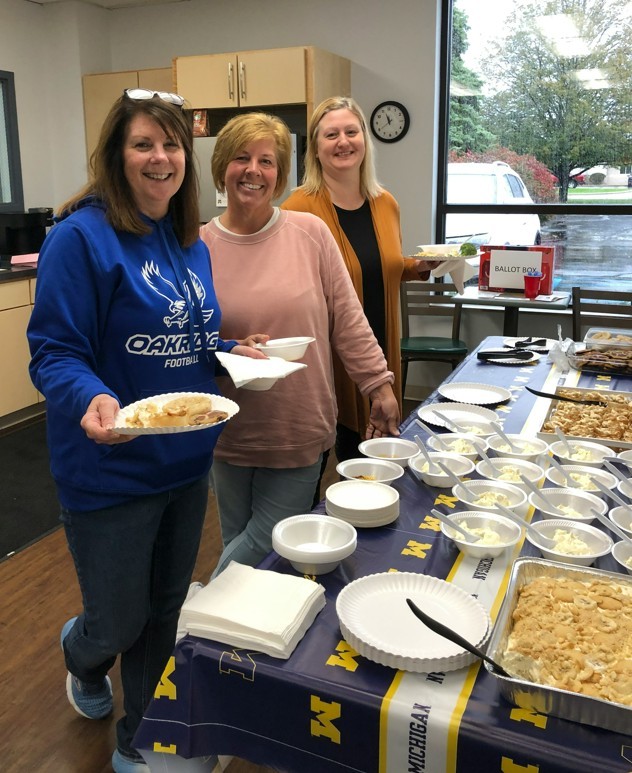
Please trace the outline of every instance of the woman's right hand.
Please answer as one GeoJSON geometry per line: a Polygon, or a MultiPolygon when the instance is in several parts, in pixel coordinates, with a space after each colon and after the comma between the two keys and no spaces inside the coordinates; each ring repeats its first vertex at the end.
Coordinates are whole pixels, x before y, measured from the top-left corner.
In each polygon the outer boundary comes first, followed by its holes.
{"type": "Polygon", "coordinates": [[[88,438],[99,444],[106,444],[110,445],[128,442],[135,436],[121,435],[112,431],[112,428],[115,424],[115,418],[120,408],[118,401],[109,394],[99,394],[92,399],[80,423],[88,438]]]}

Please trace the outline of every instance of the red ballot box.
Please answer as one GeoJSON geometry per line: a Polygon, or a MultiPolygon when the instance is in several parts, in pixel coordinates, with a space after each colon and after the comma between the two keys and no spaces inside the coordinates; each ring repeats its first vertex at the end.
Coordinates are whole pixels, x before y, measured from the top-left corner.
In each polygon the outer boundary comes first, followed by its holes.
{"type": "Polygon", "coordinates": [[[481,249],[479,272],[479,289],[500,292],[507,291],[525,293],[524,277],[530,272],[542,272],[542,277],[539,289],[540,294],[548,295],[552,292],[552,288],[555,260],[555,247],[536,245],[531,246],[493,245],[483,245],[481,249]]]}

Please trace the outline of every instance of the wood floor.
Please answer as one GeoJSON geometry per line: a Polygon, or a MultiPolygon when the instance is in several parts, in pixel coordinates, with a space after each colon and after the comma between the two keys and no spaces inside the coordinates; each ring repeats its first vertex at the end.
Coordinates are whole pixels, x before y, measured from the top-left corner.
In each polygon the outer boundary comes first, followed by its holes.
{"type": "MultiPolygon", "coordinates": [[[[111,773],[110,757],[115,746],[115,721],[123,713],[118,665],[111,672],[114,691],[114,714],[105,720],[93,721],[82,718],[69,705],[65,692],[66,671],[60,649],[59,635],[62,624],[81,609],[80,596],[71,559],[67,549],[63,530],[59,529],[0,564],[0,587],[3,593],[0,608],[0,769],[6,773],[111,773]]],[[[211,495],[201,546],[193,579],[206,582],[217,561],[221,547],[215,502],[211,495]]],[[[268,773],[272,769],[233,758],[226,773],[268,773]]],[[[338,478],[335,469],[335,456],[331,455],[321,491],[338,478]]]]}

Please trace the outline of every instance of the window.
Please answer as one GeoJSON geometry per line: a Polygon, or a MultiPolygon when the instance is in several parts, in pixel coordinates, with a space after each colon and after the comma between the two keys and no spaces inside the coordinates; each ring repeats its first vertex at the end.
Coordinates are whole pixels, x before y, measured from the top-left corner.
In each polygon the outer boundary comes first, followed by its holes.
{"type": "Polygon", "coordinates": [[[596,289],[615,289],[632,283],[632,4],[626,0],[442,0],[439,184],[436,231],[437,241],[471,240],[479,244],[545,244],[556,246],[555,288],[568,290],[577,283],[596,289]]]}
{"type": "Polygon", "coordinates": [[[0,212],[22,212],[24,207],[18,132],[16,102],[13,73],[0,70],[0,212]]]}

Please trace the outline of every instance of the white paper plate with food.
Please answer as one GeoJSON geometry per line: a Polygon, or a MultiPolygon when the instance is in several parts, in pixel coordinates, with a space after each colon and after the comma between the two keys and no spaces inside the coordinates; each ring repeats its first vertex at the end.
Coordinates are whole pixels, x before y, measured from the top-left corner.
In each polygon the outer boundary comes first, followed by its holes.
{"type": "Polygon", "coordinates": [[[440,261],[460,259],[464,260],[474,257],[478,254],[478,248],[474,245],[467,243],[448,244],[418,245],[416,251],[412,257],[426,259],[436,261],[440,261]]]}
{"type": "Polygon", "coordinates": [[[137,401],[121,409],[116,417],[113,431],[119,434],[134,435],[147,435],[180,433],[211,428],[228,421],[239,411],[239,406],[233,401],[220,395],[195,392],[180,392],[157,395],[137,401]]]}
{"type": "Polygon", "coordinates": [[[440,395],[448,400],[460,403],[476,405],[487,405],[498,404],[507,401],[511,398],[511,392],[506,388],[483,383],[467,382],[455,383],[442,384],[437,390],[440,395]]]}

